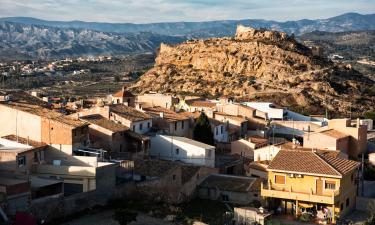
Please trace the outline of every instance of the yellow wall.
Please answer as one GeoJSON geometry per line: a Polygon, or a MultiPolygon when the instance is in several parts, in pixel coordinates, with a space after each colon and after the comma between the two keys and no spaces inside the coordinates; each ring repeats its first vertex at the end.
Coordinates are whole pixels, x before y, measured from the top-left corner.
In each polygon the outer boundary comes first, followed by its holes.
{"type": "MultiPolygon", "coordinates": [[[[355,169],[347,174],[342,178],[321,177],[310,175],[304,175],[303,178],[293,178],[289,177],[287,173],[268,171],[268,179],[271,184],[272,189],[276,190],[285,191],[290,191],[300,193],[311,193],[316,195],[316,180],[320,179],[323,180],[323,186],[322,190],[324,195],[329,196],[333,195],[334,191],[338,190],[339,193],[338,198],[335,203],[335,209],[336,215],[345,216],[355,208],[356,196],[356,185],[355,183],[356,173],[355,169]],[[336,190],[325,189],[325,181],[327,180],[336,182],[336,190]],[[275,184],[275,175],[285,176],[285,184],[275,184]],[[346,200],[349,199],[349,206],[346,205],[346,200]],[[342,203],[343,205],[343,210],[340,209],[342,203]]],[[[330,209],[333,210],[333,206],[329,206],[330,209]]]]}

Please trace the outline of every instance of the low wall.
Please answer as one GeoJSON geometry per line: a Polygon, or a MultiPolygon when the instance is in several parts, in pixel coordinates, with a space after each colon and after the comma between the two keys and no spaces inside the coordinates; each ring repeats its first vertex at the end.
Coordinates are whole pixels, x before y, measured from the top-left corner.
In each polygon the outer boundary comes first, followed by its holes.
{"type": "Polygon", "coordinates": [[[360,211],[364,211],[368,212],[370,210],[369,208],[372,204],[372,207],[375,207],[375,198],[361,197],[357,197],[356,202],[356,209],[360,211]]]}
{"type": "Polygon", "coordinates": [[[81,193],[73,195],[66,197],[61,196],[59,197],[53,196],[49,198],[44,198],[40,200],[32,202],[30,207],[29,212],[37,218],[38,220],[53,221],[53,219],[60,218],[64,217],[70,214],[76,213],[95,206],[100,205],[105,206],[109,199],[116,198],[121,198],[126,197],[126,193],[130,193],[129,191],[134,184],[132,183],[128,183],[117,186],[115,191],[93,191],[81,193]]]}

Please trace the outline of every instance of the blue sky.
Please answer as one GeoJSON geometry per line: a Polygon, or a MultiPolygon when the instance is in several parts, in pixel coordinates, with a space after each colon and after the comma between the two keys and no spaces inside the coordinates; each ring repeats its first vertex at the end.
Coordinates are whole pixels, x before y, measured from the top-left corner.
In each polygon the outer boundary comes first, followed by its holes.
{"type": "Polygon", "coordinates": [[[161,22],[184,21],[199,21],[233,19],[268,19],[281,21],[302,19],[305,18],[311,19],[326,18],[349,12],[356,12],[366,14],[375,13],[375,0],[0,0],[0,17],[21,16],[33,17],[50,20],[76,20],[106,22],[125,22],[140,23],[161,22]]]}

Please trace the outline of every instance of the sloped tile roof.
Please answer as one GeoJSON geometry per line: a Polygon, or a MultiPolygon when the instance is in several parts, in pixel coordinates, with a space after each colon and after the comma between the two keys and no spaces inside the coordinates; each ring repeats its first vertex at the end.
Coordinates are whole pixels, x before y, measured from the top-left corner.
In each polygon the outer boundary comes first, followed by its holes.
{"type": "Polygon", "coordinates": [[[333,176],[340,177],[344,175],[348,172],[356,168],[359,164],[354,161],[340,158],[336,158],[325,154],[318,153],[311,151],[285,150],[281,150],[270,163],[268,170],[273,171],[273,170],[280,171],[301,173],[308,174],[312,174],[324,176],[333,176]]]}

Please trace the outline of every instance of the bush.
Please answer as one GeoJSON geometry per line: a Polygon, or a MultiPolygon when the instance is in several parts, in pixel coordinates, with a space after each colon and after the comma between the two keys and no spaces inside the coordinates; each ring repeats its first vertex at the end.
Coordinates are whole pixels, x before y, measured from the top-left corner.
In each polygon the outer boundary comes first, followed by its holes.
{"type": "Polygon", "coordinates": [[[115,210],[113,217],[120,225],[126,225],[133,221],[136,221],[136,218],[138,213],[134,211],[128,209],[124,209],[120,208],[115,210]]]}

